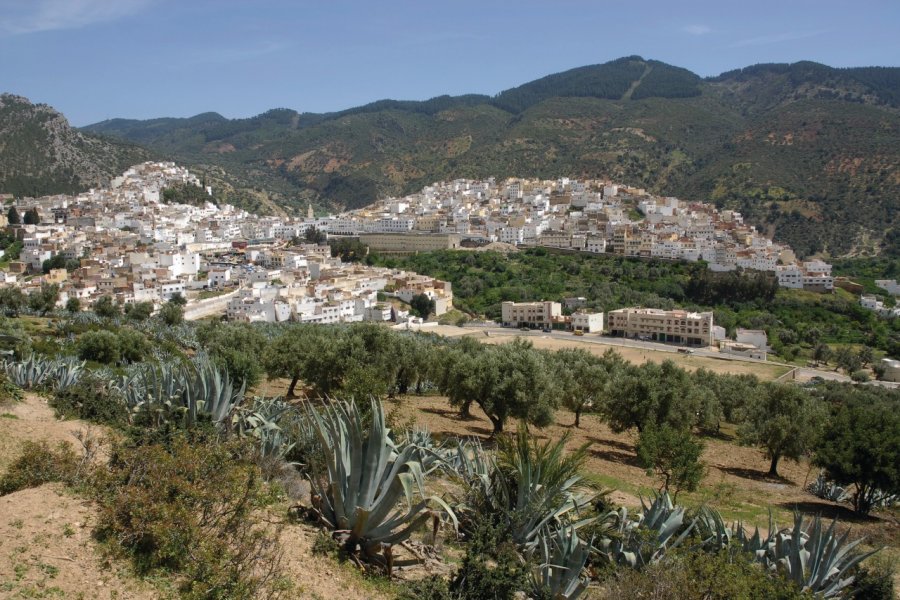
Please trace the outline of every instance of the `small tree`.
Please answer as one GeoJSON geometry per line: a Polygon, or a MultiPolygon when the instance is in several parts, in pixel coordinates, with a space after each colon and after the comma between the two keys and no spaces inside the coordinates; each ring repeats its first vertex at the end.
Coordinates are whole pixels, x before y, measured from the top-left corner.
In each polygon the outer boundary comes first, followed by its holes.
{"type": "Polygon", "coordinates": [[[94,302],[93,308],[95,313],[102,318],[113,318],[120,315],[120,308],[111,296],[103,296],[94,302]]]}
{"type": "Polygon", "coordinates": [[[35,225],[40,224],[41,221],[40,216],[36,208],[31,208],[26,212],[23,220],[25,224],[35,225]]]}
{"type": "Polygon", "coordinates": [[[817,343],[813,350],[813,360],[817,363],[823,363],[827,365],[829,360],[833,357],[833,351],[826,343],[817,343]]]}
{"type": "Polygon", "coordinates": [[[778,476],[777,467],[781,458],[798,460],[805,454],[812,450],[820,437],[826,414],[824,406],[802,389],[790,384],[771,383],[764,385],[761,393],[752,398],[747,408],[745,419],[739,429],[739,437],[742,443],[762,447],[770,461],[769,476],[778,476]]]}
{"type": "Polygon", "coordinates": [[[874,358],[874,354],[873,350],[870,346],[864,345],[858,350],[857,357],[860,362],[862,367],[864,368],[868,366],[873,362],[874,358]]]}
{"type": "Polygon", "coordinates": [[[26,301],[23,292],[17,287],[0,288],[0,307],[6,316],[12,317],[16,317],[24,306],[26,301]]]}
{"type": "Polygon", "coordinates": [[[81,304],[80,299],[74,296],[68,297],[65,307],[66,311],[72,314],[78,313],[81,309],[81,304]]]}
{"type": "Polygon", "coordinates": [[[856,511],[865,514],[873,508],[876,490],[889,494],[900,494],[900,403],[893,399],[880,400],[866,395],[859,395],[842,402],[830,420],[816,450],[814,462],[825,470],[828,477],[843,485],[853,485],[855,489],[853,504],[856,511]]]}
{"type": "Polygon", "coordinates": [[[40,290],[29,295],[28,300],[28,304],[31,309],[45,315],[54,309],[59,299],[59,285],[43,283],[40,290]]]}
{"type": "Polygon", "coordinates": [[[179,292],[175,292],[168,301],[168,302],[184,307],[187,303],[187,299],[179,292]]]}
{"type": "Polygon", "coordinates": [[[598,357],[583,349],[563,349],[554,354],[556,379],[559,386],[562,404],[575,414],[574,427],[580,427],[580,417],[585,410],[597,410],[602,406],[614,378],[624,371],[625,363],[621,356],[612,349],[608,349],[602,357],[598,357]]]}
{"type": "Polygon", "coordinates": [[[413,296],[410,302],[410,306],[414,313],[423,319],[427,319],[435,310],[435,301],[426,294],[422,293],[413,296]]]}
{"type": "Polygon", "coordinates": [[[121,358],[121,351],[119,343],[119,338],[114,332],[106,330],[98,330],[96,331],[89,331],[81,335],[76,344],[77,351],[79,356],[82,360],[90,360],[106,364],[115,364],[119,362],[121,358]]]}
{"type": "Polygon", "coordinates": [[[145,302],[139,302],[125,306],[125,315],[130,319],[136,321],[143,321],[147,319],[152,315],[154,307],[152,302],[147,301],[145,302]]]}
{"type": "Polygon", "coordinates": [[[641,431],[636,448],[639,463],[646,469],[648,475],[655,475],[662,480],[660,491],[667,491],[674,489],[673,500],[680,490],[694,491],[698,486],[705,473],[705,467],[700,460],[704,445],[694,437],[689,430],[673,428],[667,425],[659,427],[652,425],[641,431]]]}
{"type": "Polygon", "coordinates": [[[7,215],[9,225],[17,225],[21,224],[21,217],[15,206],[11,206],[9,209],[7,215]]]}
{"type": "Polygon", "coordinates": [[[179,324],[184,321],[184,310],[183,305],[177,302],[173,299],[163,305],[159,312],[159,316],[167,325],[171,326],[179,324]]]}
{"type": "Polygon", "coordinates": [[[859,370],[862,365],[859,356],[849,346],[840,346],[835,353],[835,360],[837,367],[842,369],[849,374],[859,370]]]}

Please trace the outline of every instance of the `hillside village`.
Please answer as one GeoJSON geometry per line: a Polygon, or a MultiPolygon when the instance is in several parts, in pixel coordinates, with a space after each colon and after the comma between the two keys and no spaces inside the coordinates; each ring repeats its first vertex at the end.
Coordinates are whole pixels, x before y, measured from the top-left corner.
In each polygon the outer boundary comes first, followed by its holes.
{"type": "Polygon", "coordinates": [[[619,185],[606,180],[576,180],[563,177],[557,180],[513,179],[499,182],[492,178],[481,181],[464,180],[436,183],[406,197],[381,200],[371,206],[339,216],[327,224],[328,232],[341,235],[362,235],[374,250],[393,250],[396,239],[387,235],[409,235],[440,234],[448,237],[434,239],[435,248],[498,242],[518,246],[543,246],[595,253],[611,252],[623,256],[690,261],[705,260],[712,271],[729,271],[740,268],[774,272],[781,287],[829,292],[835,287],[829,264],[819,260],[799,262],[790,247],[774,242],[743,221],[741,213],[729,210],[720,211],[710,204],[655,196],[642,189],[619,185]]]}
{"type": "MultiPolygon", "coordinates": [[[[304,218],[259,216],[226,204],[216,205],[212,190],[186,169],[169,162],[149,162],[131,167],[105,189],[94,189],[78,195],[18,199],[14,205],[17,214],[32,214],[31,224],[4,224],[21,248],[19,256],[8,256],[1,280],[30,294],[45,284],[59,284],[61,307],[72,297],[87,303],[111,294],[122,305],[149,301],[157,306],[179,295],[187,299],[188,319],[224,313],[229,319],[247,321],[329,323],[361,321],[405,321],[411,317],[404,306],[421,294],[433,303],[432,313],[439,316],[453,309],[453,295],[450,283],[408,272],[340,261],[327,246],[302,241],[312,235],[320,240],[350,238],[381,254],[403,254],[442,249],[545,246],[567,251],[684,261],[705,261],[712,271],[731,271],[739,268],[773,272],[782,287],[828,293],[835,287],[830,265],[819,260],[799,262],[790,248],[772,241],[744,222],[740,213],[701,203],[650,195],[646,191],[601,180],[458,180],[436,183],[406,197],[381,199],[367,208],[318,218],[310,210],[304,218]],[[199,187],[210,200],[193,205],[165,203],[165,190],[178,185],[199,187]]],[[[573,320],[566,318],[566,328],[589,331],[608,329],[594,317],[589,327],[578,320],[592,318],[579,313],[573,320]]],[[[530,325],[549,328],[550,318],[530,325]]],[[[652,337],[668,340],[665,328],[652,337]]],[[[708,335],[701,343],[705,346],[718,336],[708,335]]]]}
{"type": "Polygon", "coordinates": [[[43,283],[60,285],[59,306],[74,298],[88,304],[103,296],[112,296],[122,305],[148,301],[157,305],[179,295],[187,299],[186,315],[193,318],[225,312],[231,319],[249,321],[296,321],[321,323],[407,319],[407,312],[377,299],[384,289],[408,303],[417,294],[427,294],[434,302],[434,310],[438,315],[452,308],[452,294],[449,284],[406,272],[344,263],[332,257],[328,246],[298,243],[298,238],[319,222],[312,218],[289,220],[257,216],[231,206],[207,202],[202,206],[163,203],[161,193],[174,184],[201,186],[197,177],[173,163],[146,163],[132,167],[111,182],[109,189],[94,190],[75,196],[57,196],[20,200],[15,205],[17,213],[38,212],[40,224],[7,225],[21,246],[21,253],[2,271],[2,281],[27,293],[39,291],[43,283]]]}

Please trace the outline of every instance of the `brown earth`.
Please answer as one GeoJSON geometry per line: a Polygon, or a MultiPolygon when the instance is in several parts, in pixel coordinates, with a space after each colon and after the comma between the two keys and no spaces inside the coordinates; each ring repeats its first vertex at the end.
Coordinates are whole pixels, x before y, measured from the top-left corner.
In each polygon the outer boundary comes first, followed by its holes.
{"type": "MultiPolygon", "coordinates": [[[[91,535],[98,511],[93,502],[76,495],[61,484],[47,484],[0,497],[0,598],[40,598],[61,597],[86,600],[114,598],[121,600],[168,597],[155,587],[132,574],[126,562],[108,559],[91,535]]],[[[337,598],[381,600],[390,597],[360,575],[355,566],[312,554],[312,545],[316,532],[314,527],[302,524],[289,524],[281,534],[285,573],[296,585],[294,598],[327,599],[337,598]]],[[[22,402],[0,406],[0,435],[0,474],[19,454],[22,443],[27,440],[46,440],[52,444],[64,441],[80,451],[81,445],[72,433],[86,430],[99,437],[107,433],[107,429],[76,420],[59,421],[44,399],[28,392],[22,402]]]]}
{"type": "Polygon", "coordinates": [[[104,559],[91,535],[96,513],[92,503],[75,496],[61,484],[47,484],[36,488],[23,490],[0,498],[0,598],[42,598],[61,597],[77,599],[147,599],[159,597],[159,593],[148,584],[130,576],[124,563],[104,559]]]}
{"type": "MultiPolygon", "coordinates": [[[[704,436],[705,448],[702,459],[709,469],[699,490],[692,493],[682,492],[676,497],[679,503],[689,505],[708,504],[720,510],[727,520],[739,520],[750,526],[767,527],[768,509],[772,509],[780,527],[790,524],[794,509],[810,515],[818,514],[852,524],[854,531],[865,534],[873,543],[884,543],[895,547],[900,545],[900,523],[894,514],[881,513],[865,518],[854,515],[847,505],[825,501],[806,491],[805,486],[817,476],[817,470],[806,461],[797,462],[782,460],[778,467],[779,477],[768,477],[769,462],[759,449],[738,445],[733,439],[733,428],[726,425],[718,437],[704,436]]],[[[532,435],[540,440],[557,439],[568,433],[567,447],[573,449],[586,444],[589,450],[586,470],[594,480],[613,491],[610,497],[617,503],[631,507],[640,506],[640,497],[648,497],[659,485],[659,480],[649,476],[637,463],[634,448],[636,433],[615,433],[595,415],[583,415],[580,428],[574,428],[574,414],[566,410],[558,410],[555,425],[542,429],[531,429],[532,435]]],[[[438,438],[447,436],[478,437],[490,446],[491,424],[476,406],[470,419],[462,419],[444,396],[407,396],[388,402],[387,410],[396,412],[394,418],[401,423],[414,422],[429,429],[438,438]]],[[[507,430],[514,430],[516,423],[508,423],[507,430]]]]}

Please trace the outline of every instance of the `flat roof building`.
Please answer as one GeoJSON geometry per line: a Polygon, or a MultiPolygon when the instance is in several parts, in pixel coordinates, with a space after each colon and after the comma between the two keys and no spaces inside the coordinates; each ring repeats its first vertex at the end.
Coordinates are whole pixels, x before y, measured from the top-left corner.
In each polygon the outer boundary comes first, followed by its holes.
{"type": "Polygon", "coordinates": [[[631,338],[697,346],[710,346],[713,342],[713,314],[709,312],[698,313],[681,310],[666,311],[652,308],[624,308],[608,312],[607,318],[607,329],[610,335],[631,338]]]}

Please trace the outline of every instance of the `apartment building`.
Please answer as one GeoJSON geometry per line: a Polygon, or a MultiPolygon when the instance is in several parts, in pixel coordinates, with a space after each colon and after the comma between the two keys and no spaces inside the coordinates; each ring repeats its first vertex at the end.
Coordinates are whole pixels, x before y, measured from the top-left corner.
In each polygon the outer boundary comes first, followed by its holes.
{"type": "Polygon", "coordinates": [[[501,319],[503,326],[514,327],[549,328],[555,320],[562,319],[562,308],[560,302],[546,301],[537,302],[501,302],[501,319]]]}
{"type": "Polygon", "coordinates": [[[711,312],[697,313],[680,310],[667,311],[650,308],[624,308],[608,312],[607,318],[607,329],[610,335],[624,337],[697,346],[710,346],[713,342],[713,316],[711,312]]]}
{"type": "Polygon", "coordinates": [[[573,331],[582,331],[588,333],[599,333],[603,331],[603,324],[604,312],[599,312],[593,313],[580,311],[572,314],[570,322],[573,331]]]}
{"type": "Polygon", "coordinates": [[[372,252],[377,252],[393,254],[409,254],[428,251],[460,248],[461,236],[457,234],[419,234],[413,233],[407,234],[372,233],[359,235],[361,243],[369,247],[372,252]]]}

